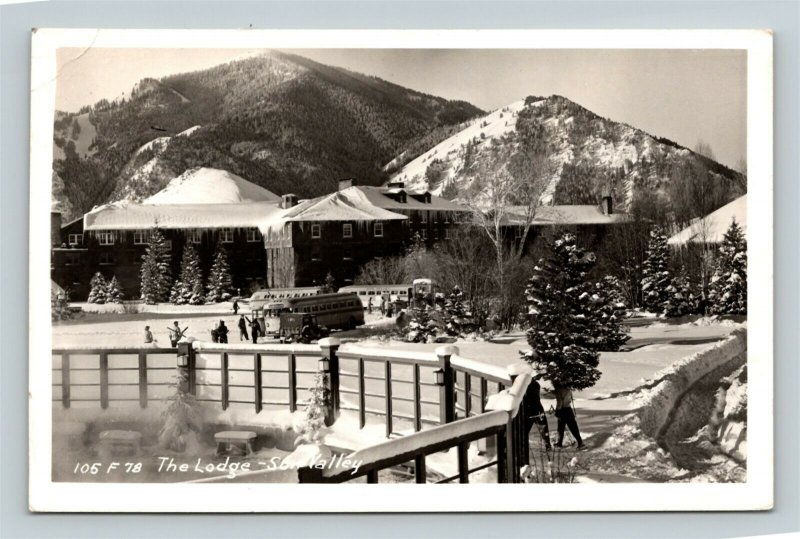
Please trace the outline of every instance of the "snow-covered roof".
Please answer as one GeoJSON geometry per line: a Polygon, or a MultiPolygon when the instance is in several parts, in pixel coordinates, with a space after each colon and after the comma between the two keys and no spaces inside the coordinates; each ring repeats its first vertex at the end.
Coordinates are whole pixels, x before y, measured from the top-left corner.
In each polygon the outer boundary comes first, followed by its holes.
{"type": "Polygon", "coordinates": [[[700,243],[720,243],[725,233],[734,219],[740,227],[745,237],[747,228],[747,196],[744,195],[718,209],[672,236],[667,243],[671,245],[680,245],[693,242],[700,243]]]}
{"type": "Polygon", "coordinates": [[[420,210],[465,212],[469,210],[466,207],[440,197],[433,195],[426,191],[416,192],[408,189],[390,188],[370,186],[355,186],[348,189],[355,189],[361,191],[369,202],[377,207],[392,210],[420,210]],[[405,202],[401,202],[392,198],[387,194],[396,194],[404,190],[408,196],[405,202]],[[422,202],[412,197],[426,194],[430,194],[430,202],[422,202]]]}
{"type": "Polygon", "coordinates": [[[276,202],[280,200],[279,196],[234,174],[224,170],[204,167],[189,169],[179,176],[171,180],[165,188],[143,201],[143,205],[218,204],[252,202],[276,202]]]}
{"type": "Polygon", "coordinates": [[[84,231],[149,229],[157,224],[160,228],[171,229],[249,228],[258,226],[269,216],[281,211],[275,202],[254,202],[218,204],[166,204],[152,205],[123,203],[119,202],[105,205],[94,209],[84,216],[84,231]]]}
{"type": "MultiPolygon", "coordinates": [[[[628,215],[624,213],[605,214],[598,205],[543,205],[536,208],[531,226],[564,225],[603,225],[624,222],[628,220],[628,215]]],[[[524,225],[527,208],[523,206],[511,206],[506,209],[506,225],[524,225]]]]}

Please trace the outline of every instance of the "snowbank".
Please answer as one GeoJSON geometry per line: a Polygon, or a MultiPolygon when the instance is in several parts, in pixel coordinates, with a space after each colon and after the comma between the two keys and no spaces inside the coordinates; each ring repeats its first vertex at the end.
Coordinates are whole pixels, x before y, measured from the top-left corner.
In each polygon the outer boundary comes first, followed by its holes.
{"type": "Polygon", "coordinates": [[[642,431],[654,438],[658,438],[667,424],[680,397],[698,380],[715,369],[731,361],[746,361],[747,337],[746,329],[737,329],[727,339],[704,350],[683,359],[656,374],[657,384],[644,393],[638,413],[642,431]]]}

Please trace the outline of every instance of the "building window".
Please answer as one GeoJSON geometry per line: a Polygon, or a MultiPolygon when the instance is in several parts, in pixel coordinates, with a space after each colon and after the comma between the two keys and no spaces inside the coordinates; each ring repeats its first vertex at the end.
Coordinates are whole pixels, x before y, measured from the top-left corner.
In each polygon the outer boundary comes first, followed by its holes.
{"type": "Polygon", "coordinates": [[[69,253],[66,258],[65,263],[66,266],[75,266],[79,265],[80,261],[80,258],[78,254],[74,253],[69,253]]]}
{"type": "Polygon", "coordinates": [[[315,239],[320,238],[321,236],[321,226],[318,224],[313,224],[311,227],[311,237],[315,239]]]}
{"type": "Polygon", "coordinates": [[[524,227],[518,226],[519,227],[515,227],[515,238],[519,239],[522,238],[524,230],[524,227]]]}
{"type": "Polygon", "coordinates": [[[98,232],[98,240],[100,245],[114,245],[114,233],[109,231],[98,232]]]}
{"type": "Polygon", "coordinates": [[[352,260],[352,250],[350,249],[345,249],[343,250],[343,254],[342,256],[343,260],[352,260]]]}
{"type": "Polygon", "coordinates": [[[438,229],[434,229],[434,240],[438,241],[439,237],[439,234],[438,229]]]}
{"type": "Polygon", "coordinates": [[[201,231],[194,229],[188,233],[188,237],[189,241],[193,244],[200,244],[202,241],[202,235],[201,231]]]}
{"type": "Polygon", "coordinates": [[[100,252],[99,264],[102,265],[113,265],[114,263],[114,258],[112,253],[108,252],[102,252],[101,254],[100,252]]]}
{"type": "Polygon", "coordinates": [[[83,234],[69,234],[68,239],[68,244],[71,246],[77,245],[81,245],[83,242],[83,234]]]}
{"type": "Polygon", "coordinates": [[[444,216],[443,221],[445,224],[449,224],[450,220],[449,219],[449,212],[444,212],[444,216]]]}
{"type": "Polygon", "coordinates": [[[444,231],[444,239],[446,240],[450,239],[450,233],[449,228],[445,228],[444,231]]]}
{"type": "Polygon", "coordinates": [[[321,253],[320,249],[316,248],[311,251],[311,261],[316,262],[321,261],[321,253]]]}
{"type": "Polygon", "coordinates": [[[421,236],[422,240],[427,240],[427,231],[426,229],[422,229],[421,232],[421,236]]]}
{"type": "Polygon", "coordinates": [[[421,213],[421,217],[420,222],[423,224],[427,224],[427,212],[423,211],[421,213]]]}
{"type": "Polygon", "coordinates": [[[383,224],[381,223],[375,223],[374,228],[374,236],[377,237],[383,237],[383,224]]]}
{"type": "Polygon", "coordinates": [[[352,238],[352,224],[348,223],[346,223],[342,225],[342,234],[343,238],[352,238]]]}
{"type": "Polygon", "coordinates": [[[256,242],[260,241],[260,234],[258,229],[256,228],[248,228],[247,231],[246,241],[249,242],[256,242]]]}
{"type": "Polygon", "coordinates": [[[148,243],[148,231],[140,230],[135,230],[133,235],[134,241],[134,245],[143,245],[148,243]]]}
{"type": "Polygon", "coordinates": [[[221,243],[232,243],[234,234],[233,233],[233,229],[229,228],[223,228],[218,231],[221,243]]]}
{"type": "Polygon", "coordinates": [[[172,240],[166,239],[168,240],[164,240],[164,245],[166,249],[171,251],[172,249],[172,240]]]}

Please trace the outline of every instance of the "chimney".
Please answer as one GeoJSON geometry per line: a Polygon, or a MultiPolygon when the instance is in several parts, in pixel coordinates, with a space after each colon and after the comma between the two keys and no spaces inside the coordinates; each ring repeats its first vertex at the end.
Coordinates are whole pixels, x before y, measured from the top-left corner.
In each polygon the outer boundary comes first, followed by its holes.
{"type": "Polygon", "coordinates": [[[340,179],[338,182],[338,191],[342,191],[343,190],[352,187],[353,183],[353,178],[348,178],[350,179],[340,179]]]}
{"type": "Polygon", "coordinates": [[[62,243],[61,236],[62,214],[60,211],[51,211],[51,246],[58,246],[62,243]]]}
{"type": "Polygon", "coordinates": [[[601,210],[604,215],[613,215],[613,203],[611,195],[603,195],[601,205],[601,210]]]}
{"type": "Polygon", "coordinates": [[[280,207],[283,209],[291,208],[297,205],[298,199],[297,195],[293,194],[284,194],[281,198],[281,203],[280,207]]]}

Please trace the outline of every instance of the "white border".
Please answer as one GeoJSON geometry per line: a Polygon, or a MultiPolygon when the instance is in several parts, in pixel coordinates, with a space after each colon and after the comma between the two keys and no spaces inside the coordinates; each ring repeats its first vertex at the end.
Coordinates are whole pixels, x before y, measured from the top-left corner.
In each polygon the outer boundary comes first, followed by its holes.
{"type": "Polygon", "coordinates": [[[51,334],[38,331],[29,333],[29,507],[33,511],[102,512],[428,512],[752,510],[771,509],[773,502],[773,264],[772,161],[773,89],[772,34],[766,30],[463,30],[128,30],[40,29],[33,32],[32,49],[29,328],[38,327],[49,310],[49,218],[56,74],[55,49],[65,47],[180,48],[374,48],[709,49],[746,49],[748,53],[747,122],[748,206],[749,317],[748,324],[748,481],[743,484],[674,484],[462,485],[422,488],[412,485],[73,484],[51,482],[51,334]]]}

